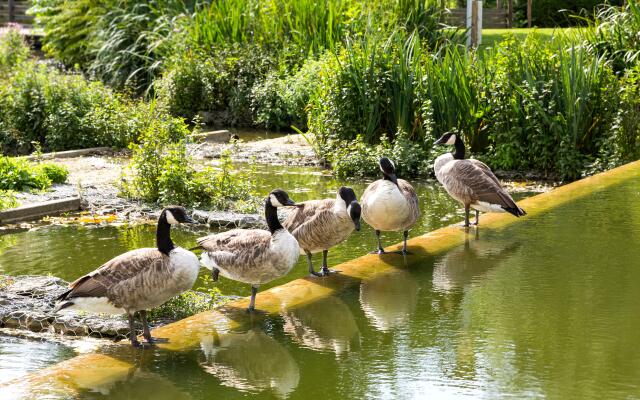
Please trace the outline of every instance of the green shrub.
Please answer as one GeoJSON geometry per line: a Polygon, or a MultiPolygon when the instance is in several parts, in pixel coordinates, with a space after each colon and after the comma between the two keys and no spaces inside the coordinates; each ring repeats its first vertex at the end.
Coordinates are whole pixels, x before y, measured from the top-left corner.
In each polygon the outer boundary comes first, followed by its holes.
{"type": "Polygon", "coordinates": [[[359,136],[350,141],[338,140],[330,143],[326,152],[334,174],[340,178],[354,178],[368,176],[376,176],[379,172],[378,162],[379,158],[385,156],[390,158],[394,161],[398,175],[406,177],[415,176],[427,176],[431,174],[432,166],[435,155],[425,146],[410,140],[407,133],[400,131],[395,134],[395,139],[392,144],[387,137],[383,135],[379,143],[374,146],[368,144],[359,136]]]}
{"type": "Polygon", "coordinates": [[[241,209],[252,203],[254,187],[246,173],[234,173],[229,153],[222,154],[220,168],[208,167],[198,171],[195,167],[193,160],[187,153],[186,141],[188,130],[179,120],[171,118],[155,118],[142,133],[139,143],[129,145],[133,153],[131,161],[124,174],[122,188],[125,195],[132,198],[137,198],[149,202],[164,204],[174,203],[202,207],[211,207],[219,209],[241,209]]]}
{"type": "Polygon", "coordinates": [[[215,115],[217,125],[252,125],[251,96],[254,85],[265,77],[268,72],[274,68],[275,62],[270,53],[256,47],[249,46],[244,48],[237,47],[222,49],[211,55],[196,54],[175,60],[163,80],[158,85],[158,96],[173,114],[192,120],[202,111],[215,115]]]}
{"type": "MultiPolygon", "coordinates": [[[[3,210],[16,207],[19,205],[14,192],[9,190],[0,190],[0,210],[3,210]]],[[[0,285],[0,289],[2,287],[1,283],[0,285]]]]}
{"type": "Polygon", "coordinates": [[[34,189],[46,189],[53,183],[64,183],[68,175],[67,168],[58,165],[45,163],[41,164],[33,164],[22,158],[13,158],[4,156],[0,158],[0,190],[7,190],[24,191],[34,189]]]}
{"type": "MultiPolygon", "coordinates": [[[[0,40],[0,59],[20,60],[20,63],[8,66],[4,73],[0,72],[0,148],[4,154],[27,154],[34,150],[33,144],[37,143],[46,151],[54,151],[101,146],[125,147],[132,141],[136,140],[151,118],[157,118],[156,114],[150,111],[148,105],[141,101],[135,101],[106,87],[102,83],[89,81],[79,74],[64,73],[54,68],[26,58],[24,43],[16,45],[6,42],[12,38],[3,36],[0,40]]],[[[185,124],[181,121],[177,120],[176,124],[185,124]]]]}
{"type": "Polygon", "coordinates": [[[14,67],[22,63],[28,59],[30,51],[29,47],[24,38],[17,28],[10,27],[0,30],[0,78],[9,74],[14,67]]]}
{"type": "Polygon", "coordinates": [[[57,164],[49,163],[42,163],[36,165],[35,169],[46,176],[53,184],[58,184],[65,183],[67,180],[69,172],[67,168],[63,166],[57,164]]]}
{"type": "Polygon", "coordinates": [[[147,89],[161,69],[162,63],[176,23],[180,16],[193,11],[193,2],[178,0],[157,0],[142,2],[127,0],[35,0],[30,12],[35,15],[36,24],[44,29],[43,48],[46,53],[70,67],[78,67],[117,88],[129,87],[140,92],[147,89]]]}
{"type": "Polygon", "coordinates": [[[596,14],[595,20],[589,28],[580,31],[587,44],[591,46],[597,54],[603,55],[612,62],[615,71],[623,74],[625,69],[632,68],[640,62],[640,28],[640,3],[636,0],[630,0],[624,7],[606,6],[601,7],[596,14]]]}
{"type": "Polygon", "coordinates": [[[44,65],[27,62],[18,67],[9,81],[0,81],[0,108],[2,112],[0,116],[0,144],[4,153],[23,154],[32,151],[32,142],[41,143],[45,151],[54,151],[101,146],[114,146],[123,147],[136,138],[140,121],[145,118],[144,107],[106,88],[99,82],[89,82],[79,75],[66,75],[44,65]]]}
{"type": "Polygon", "coordinates": [[[602,57],[592,57],[586,49],[579,47],[553,50],[538,41],[528,40],[520,44],[512,39],[501,43],[488,61],[486,75],[492,78],[484,86],[487,115],[482,119],[493,148],[489,162],[497,168],[522,170],[533,169],[557,173],[564,178],[574,179],[580,176],[587,165],[595,159],[603,142],[613,136],[612,126],[617,111],[619,83],[608,65],[602,57]]]}

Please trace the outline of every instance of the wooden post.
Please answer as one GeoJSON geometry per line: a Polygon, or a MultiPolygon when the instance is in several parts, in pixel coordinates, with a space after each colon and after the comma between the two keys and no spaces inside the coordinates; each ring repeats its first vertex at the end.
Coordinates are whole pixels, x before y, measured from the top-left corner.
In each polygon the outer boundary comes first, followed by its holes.
{"type": "Polygon", "coordinates": [[[502,10],[502,5],[501,0],[496,0],[496,9],[500,10],[501,8],[502,10]]]}
{"type": "Polygon", "coordinates": [[[507,7],[508,7],[507,18],[507,26],[508,28],[512,28],[513,18],[513,0],[508,0],[507,7]]]}
{"type": "Polygon", "coordinates": [[[477,12],[478,14],[477,2],[476,0],[472,0],[471,19],[471,46],[476,48],[478,40],[477,29],[477,12]]]}
{"type": "Polygon", "coordinates": [[[527,24],[528,28],[531,28],[532,24],[532,0],[527,0],[527,24]]]}
{"type": "Polygon", "coordinates": [[[13,0],[9,0],[8,3],[8,12],[9,22],[15,22],[15,1],[13,0]]]}

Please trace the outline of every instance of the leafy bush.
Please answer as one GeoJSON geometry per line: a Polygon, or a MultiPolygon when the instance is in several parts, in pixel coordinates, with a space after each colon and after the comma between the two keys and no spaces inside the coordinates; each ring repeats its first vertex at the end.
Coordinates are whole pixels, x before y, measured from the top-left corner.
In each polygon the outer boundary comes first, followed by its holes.
{"type": "Polygon", "coordinates": [[[18,29],[10,25],[9,27],[0,29],[0,78],[6,75],[8,75],[15,66],[27,60],[29,55],[30,50],[23,36],[18,29]]]}
{"type": "Polygon", "coordinates": [[[312,94],[317,90],[319,83],[318,76],[323,72],[327,56],[317,59],[311,58],[306,61],[301,68],[291,74],[285,74],[285,76],[275,73],[270,74],[265,80],[259,82],[254,85],[251,95],[251,106],[254,124],[265,128],[278,130],[284,128],[288,128],[293,125],[300,129],[307,129],[306,113],[312,94]]]}
{"type": "MultiPolygon", "coordinates": [[[[17,207],[19,203],[18,202],[13,191],[1,190],[0,191],[0,210],[3,210],[11,208],[17,207]]],[[[0,282],[0,287],[1,289],[2,285],[0,282]]]]}
{"type": "MultiPolygon", "coordinates": [[[[395,146],[401,140],[388,132],[404,132],[404,139],[417,146],[399,157],[399,149],[393,149],[392,158],[399,159],[418,153],[429,160],[430,144],[445,131],[456,129],[463,135],[471,152],[482,157],[494,168],[550,172],[566,179],[573,179],[638,157],[637,148],[637,123],[640,113],[638,106],[637,73],[628,72],[623,79],[618,79],[604,56],[593,55],[589,49],[567,40],[562,48],[530,36],[524,43],[508,38],[493,49],[485,50],[481,57],[476,53],[454,48],[443,49],[438,55],[424,54],[410,35],[402,45],[389,39],[384,47],[361,45],[345,48],[320,78],[320,86],[313,98],[309,121],[320,155],[330,163],[339,175],[358,174],[375,166],[375,159],[385,150],[385,139],[395,146]]],[[[421,169],[408,168],[408,173],[420,173],[421,169]]]]}
{"type": "Polygon", "coordinates": [[[174,61],[167,74],[158,85],[158,96],[173,114],[192,120],[202,111],[212,114],[215,121],[204,121],[222,125],[251,125],[251,91],[256,82],[265,77],[275,64],[271,54],[258,48],[250,47],[243,48],[238,47],[223,49],[210,56],[195,53],[188,57],[174,61]]]}
{"type": "Polygon", "coordinates": [[[603,55],[612,61],[614,70],[620,72],[637,64],[640,60],[640,26],[640,4],[635,0],[630,0],[624,7],[604,6],[600,8],[593,23],[589,28],[581,31],[587,43],[594,49],[597,54],[603,55]]]}
{"type": "Polygon", "coordinates": [[[132,160],[124,174],[122,188],[125,195],[154,203],[167,204],[173,203],[196,206],[205,206],[223,209],[235,208],[240,209],[251,203],[254,189],[247,175],[243,173],[234,174],[229,153],[222,154],[221,163],[218,169],[209,167],[196,171],[193,161],[187,152],[186,143],[188,131],[184,125],[171,118],[156,118],[142,133],[139,144],[131,144],[129,148],[133,151],[132,160]]]}
{"type": "Polygon", "coordinates": [[[411,141],[405,132],[401,131],[395,134],[395,140],[392,144],[387,137],[383,135],[380,142],[376,146],[371,146],[364,142],[360,136],[351,141],[340,140],[329,144],[331,151],[327,151],[328,159],[335,175],[341,178],[351,178],[377,175],[379,171],[378,162],[379,158],[385,156],[391,158],[394,162],[399,176],[426,176],[431,174],[432,166],[435,156],[421,144],[411,141]]]}
{"type": "MultiPolygon", "coordinates": [[[[14,42],[18,45],[8,45],[5,37],[0,40],[0,59],[22,60],[19,64],[11,65],[5,74],[0,73],[0,148],[4,154],[26,154],[34,150],[34,142],[47,151],[55,151],[100,146],[124,147],[136,139],[153,118],[170,118],[166,114],[158,116],[145,102],[132,100],[121,94],[117,94],[99,82],[91,82],[77,74],[66,74],[56,69],[25,58],[29,50],[23,42],[14,42]]],[[[182,120],[174,120],[171,130],[187,129],[182,120]]]]}
{"type": "Polygon", "coordinates": [[[171,40],[171,35],[180,16],[193,10],[193,2],[178,0],[157,0],[142,2],[127,0],[35,0],[30,12],[35,15],[36,24],[44,30],[43,48],[47,54],[54,57],[67,66],[80,68],[91,73],[105,82],[117,88],[130,87],[137,91],[143,91],[150,85],[160,70],[164,56],[165,43],[171,40]]]}
{"type": "Polygon", "coordinates": [[[57,164],[51,163],[41,163],[36,165],[36,170],[40,170],[39,172],[47,176],[50,181],[54,184],[58,184],[65,183],[67,180],[69,172],[67,168],[63,166],[57,164]]]}
{"type": "Polygon", "coordinates": [[[32,164],[25,159],[2,156],[0,159],[0,190],[5,191],[9,190],[22,191],[33,189],[46,189],[53,183],[64,183],[69,173],[65,167],[54,164],[42,163],[44,164],[32,164]]]}
{"type": "Polygon", "coordinates": [[[26,62],[16,69],[10,80],[0,82],[0,108],[1,146],[4,153],[29,153],[32,149],[32,142],[41,143],[45,151],[53,151],[100,146],[114,146],[123,147],[136,138],[140,121],[145,118],[143,105],[130,101],[123,96],[114,93],[98,82],[88,82],[80,75],[66,75],[42,65],[31,62],[26,62]]]}

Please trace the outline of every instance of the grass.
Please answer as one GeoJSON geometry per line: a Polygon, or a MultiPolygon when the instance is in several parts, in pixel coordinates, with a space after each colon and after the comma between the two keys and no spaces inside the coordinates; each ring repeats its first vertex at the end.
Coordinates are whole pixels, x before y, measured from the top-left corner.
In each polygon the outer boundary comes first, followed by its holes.
{"type": "Polygon", "coordinates": [[[482,40],[481,47],[491,47],[505,39],[510,34],[514,35],[517,40],[524,40],[529,35],[534,35],[539,39],[552,41],[559,37],[567,34],[571,35],[578,32],[578,28],[514,28],[510,29],[482,29],[482,40]]]}

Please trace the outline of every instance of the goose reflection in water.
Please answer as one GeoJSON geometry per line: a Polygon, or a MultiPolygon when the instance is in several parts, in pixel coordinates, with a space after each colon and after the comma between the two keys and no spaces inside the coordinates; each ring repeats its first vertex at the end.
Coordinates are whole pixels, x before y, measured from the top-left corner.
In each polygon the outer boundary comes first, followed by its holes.
{"type": "Polygon", "coordinates": [[[188,400],[192,398],[189,394],[178,389],[172,382],[158,374],[146,371],[138,370],[127,375],[125,379],[115,382],[107,388],[103,387],[100,391],[95,388],[91,391],[97,391],[103,395],[106,399],[141,399],[152,398],[155,400],[188,400]]]}
{"type": "Polygon", "coordinates": [[[403,325],[410,321],[411,316],[416,308],[418,297],[419,287],[415,280],[407,270],[395,269],[387,274],[371,280],[362,282],[360,289],[360,293],[359,300],[364,313],[375,328],[380,331],[386,332],[403,325]]]}
{"type": "Polygon", "coordinates": [[[338,356],[351,350],[352,345],[359,344],[360,333],[352,313],[346,304],[338,298],[331,296],[301,307],[281,312],[284,323],[284,332],[291,336],[294,341],[304,347],[319,351],[332,351],[338,356]]]}
{"type": "Polygon", "coordinates": [[[279,398],[286,398],[298,385],[300,377],[299,368],[296,362],[286,348],[260,330],[251,330],[244,333],[228,333],[217,336],[206,336],[201,339],[201,348],[204,354],[204,359],[200,364],[205,371],[215,376],[220,380],[222,385],[235,388],[241,391],[256,393],[271,389],[279,398]]]}
{"type": "Polygon", "coordinates": [[[433,287],[437,291],[448,293],[464,287],[485,274],[492,268],[504,261],[512,257],[517,251],[520,246],[520,242],[504,242],[481,240],[477,237],[473,240],[466,239],[464,246],[459,247],[450,251],[435,264],[433,274],[433,287]]]}

